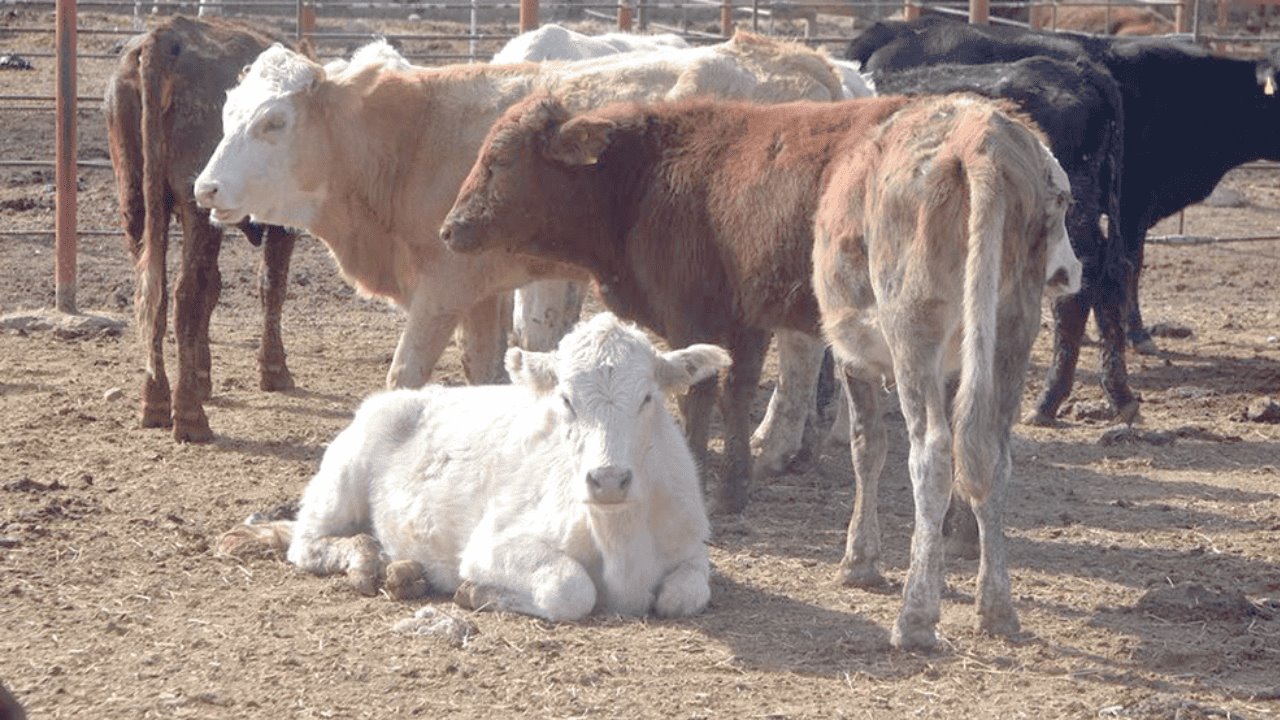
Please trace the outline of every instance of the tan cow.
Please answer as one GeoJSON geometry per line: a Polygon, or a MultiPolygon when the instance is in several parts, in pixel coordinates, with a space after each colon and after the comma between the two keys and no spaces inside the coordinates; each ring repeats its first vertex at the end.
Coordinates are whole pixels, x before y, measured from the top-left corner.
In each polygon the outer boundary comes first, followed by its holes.
{"type": "Polygon", "coordinates": [[[819,319],[848,368],[858,498],[842,577],[852,584],[881,585],[875,505],[885,435],[875,403],[875,379],[897,375],[904,413],[910,419],[917,520],[905,600],[891,640],[901,648],[933,645],[942,577],[941,525],[951,492],[950,436],[942,399],[945,356],[964,345],[957,425],[961,490],[975,502],[983,531],[979,627],[997,633],[1015,632],[1002,540],[1003,487],[1008,471],[1008,438],[1046,281],[1057,291],[1078,289],[1081,266],[1072,254],[1063,221],[1069,197],[1066,175],[1032,130],[990,100],[962,95],[933,98],[882,97],[834,104],[799,103],[768,106],[701,101],[661,105],[624,104],[572,116],[555,98],[529,98],[496,123],[440,234],[457,251],[500,249],[581,265],[596,276],[609,309],[642,322],[679,346],[695,340],[725,343],[733,357],[725,399],[727,472],[716,501],[732,509],[746,502],[746,426],[769,329],[819,333],[819,319]]]}
{"type": "MultiPolygon", "coordinates": [[[[791,99],[832,100],[841,97],[841,83],[825,56],[804,47],[740,33],[733,40],[716,46],[619,55],[571,63],[454,66],[434,69],[392,69],[379,62],[361,68],[357,59],[335,79],[307,58],[279,47],[263,52],[228,98],[224,111],[224,138],[196,183],[197,197],[217,221],[232,223],[245,217],[303,227],[326,243],[345,277],[363,293],[387,299],[408,311],[408,323],[397,347],[388,376],[390,387],[416,387],[425,383],[458,322],[462,321],[464,369],[472,383],[500,380],[505,339],[499,295],[536,278],[583,276],[570,266],[497,254],[465,258],[445,251],[436,234],[492,122],[507,107],[534,90],[554,89],[574,108],[589,108],[614,99],[661,99],[710,94],[770,102],[791,99]]],[[[798,450],[799,432],[778,433],[768,456],[781,458],[798,450]]],[[[811,403],[812,389],[796,386],[791,405],[811,403]]]]}

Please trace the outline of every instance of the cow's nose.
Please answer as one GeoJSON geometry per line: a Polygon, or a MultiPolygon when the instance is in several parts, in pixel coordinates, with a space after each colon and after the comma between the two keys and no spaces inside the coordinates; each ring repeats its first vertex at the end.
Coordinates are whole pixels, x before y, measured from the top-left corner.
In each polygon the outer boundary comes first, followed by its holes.
{"type": "Polygon", "coordinates": [[[587,481],[590,500],[598,504],[618,504],[626,501],[629,490],[633,477],[632,471],[614,466],[604,466],[587,472],[587,481]]]}
{"type": "Polygon", "coordinates": [[[440,230],[440,239],[449,249],[460,252],[474,250],[477,244],[477,234],[472,223],[461,218],[450,215],[443,224],[440,230]]]}
{"type": "Polygon", "coordinates": [[[196,182],[194,190],[196,201],[199,206],[208,209],[213,209],[219,189],[218,183],[206,180],[196,182]]]}

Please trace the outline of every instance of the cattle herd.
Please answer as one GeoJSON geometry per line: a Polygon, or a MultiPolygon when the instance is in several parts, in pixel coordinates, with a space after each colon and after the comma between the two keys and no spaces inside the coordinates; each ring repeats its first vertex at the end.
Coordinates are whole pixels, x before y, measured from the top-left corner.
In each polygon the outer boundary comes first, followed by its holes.
{"type": "Polygon", "coordinates": [[[681,617],[701,611],[710,599],[707,510],[741,512],[754,483],[811,449],[823,355],[829,346],[846,404],[856,495],[840,577],[849,586],[883,586],[876,487],[886,458],[885,389],[894,390],[907,426],[915,514],[908,574],[891,643],[923,650],[936,645],[945,547],[978,553],[977,630],[1003,636],[1019,631],[1005,559],[1003,516],[1012,471],[1010,445],[1044,296],[1053,303],[1055,359],[1027,423],[1051,425],[1071,391],[1086,319],[1092,312],[1100,329],[1104,388],[1118,421],[1134,422],[1140,406],[1128,383],[1124,346],[1154,353],[1137,301],[1144,235],[1159,220],[1206,197],[1227,170],[1254,159],[1280,160],[1280,107],[1273,64],[1215,57],[1180,39],[1112,38],[930,20],[878,22],[850,41],[845,58],[744,32],[721,44],[691,48],[679,36],[583,35],[552,25],[516,38],[488,64],[416,68],[381,40],[332,63],[230,21],[175,17],[128,45],[107,93],[110,144],[124,224],[138,272],[136,307],[146,358],[141,424],[171,427],[177,441],[208,441],[209,318],[218,297],[220,226],[237,226],[263,247],[261,388],[292,388],[279,326],[290,255],[299,230],[324,242],[343,277],[364,295],[388,300],[408,315],[387,375],[388,391],[371,395],[329,447],[292,520],[248,522],[222,536],[221,549],[264,543],[281,548],[291,563],[316,574],[346,574],[356,590],[405,598],[448,591],[460,605],[573,621],[594,612],[681,617]],[[173,213],[183,228],[182,260],[173,293],[179,369],[171,395],[161,351],[167,312],[166,234],[173,213]],[[752,433],[749,412],[775,334],[780,371],[764,422],[752,433]],[[469,388],[429,385],[435,365],[457,329],[469,388]],[[712,469],[708,447],[717,397],[724,436],[724,467],[712,469]],[[609,311],[575,325],[588,282],[609,311]],[[680,404],[683,433],[666,407],[669,395],[680,404]],[[641,328],[661,337],[673,350],[658,350],[641,328]]]}

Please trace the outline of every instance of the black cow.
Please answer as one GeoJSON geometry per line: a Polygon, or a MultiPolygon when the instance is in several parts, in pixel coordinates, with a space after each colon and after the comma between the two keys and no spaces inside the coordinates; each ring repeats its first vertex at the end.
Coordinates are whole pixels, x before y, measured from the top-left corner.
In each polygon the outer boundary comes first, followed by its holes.
{"type": "MultiPolygon", "coordinates": [[[[1263,87],[1269,77],[1274,89],[1275,69],[1267,60],[1260,63],[1211,56],[1200,47],[1176,40],[1145,38],[1112,39],[1071,34],[1040,32],[1011,27],[971,25],[933,18],[919,22],[881,22],[851,43],[845,56],[862,62],[868,70],[898,69],[938,63],[976,64],[1042,55],[1073,60],[1087,58],[1107,69],[1119,85],[1123,106],[1123,169],[1118,216],[1110,218],[1109,227],[1120,234],[1132,269],[1127,290],[1129,339],[1137,345],[1151,342],[1143,326],[1136,295],[1146,232],[1158,221],[1208,196],[1225,173],[1236,166],[1257,159],[1280,160],[1280,99],[1263,87]]],[[[1069,391],[1074,371],[1073,357],[1057,357],[1034,418],[1052,418],[1069,391]]],[[[1058,332],[1064,342],[1077,347],[1083,327],[1065,326],[1060,315],[1058,332]]],[[[1116,377],[1103,380],[1109,395],[1124,420],[1125,397],[1115,395],[1116,377]]]]}
{"type": "MultiPolygon", "coordinates": [[[[1043,129],[1051,150],[1069,176],[1074,200],[1066,219],[1074,251],[1084,266],[1080,293],[1063,298],[1056,304],[1055,365],[1050,378],[1061,378],[1060,396],[1068,394],[1079,351],[1079,338],[1091,307],[1107,341],[1103,343],[1104,381],[1123,417],[1135,414],[1137,405],[1127,385],[1121,319],[1127,273],[1123,247],[1118,234],[1101,232],[1100,217],[1103,212],[1113,217],[1119,215],[1122,154],[1122,105],[1118,86],[1107,72],[1084,59],[1068,62],[1037,56],[1012,62],[977,65],[934,65],[898,71],[878,71],[871,74],[878,94],[938,94],[965,91],[1013,101],[1043,129]]],[[[1053,416],[1034,413],[1029,420],[1041,424],[1052,422],[1053,416]]]]}

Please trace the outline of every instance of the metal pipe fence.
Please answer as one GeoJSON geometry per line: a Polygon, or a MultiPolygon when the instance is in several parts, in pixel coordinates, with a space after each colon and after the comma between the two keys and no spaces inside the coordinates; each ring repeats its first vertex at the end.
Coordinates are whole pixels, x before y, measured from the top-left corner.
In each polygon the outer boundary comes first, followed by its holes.
{"type": "MultiPolygon", "coordinates": [[[[814,45],[844,45],[849,36],[817,34],[817,18],[840,15],[878,17],[900,8],[908,18],[927,12],[966,16],[988,22],[1026,26],[1031,23],[1009,16],[1049,7],[1055,28],[1058,8],[1068,5],[1057,0],[774,0],[633,0],[540,3],[536,0],[471,0],[448,2],[315,2],[311,0],[148,0],[26,0],[5,4],[13,10],[55,11],[56,23],[0,26],[0,38],[70,31],[73,44],[76,35],[92,38],[128,37],[138,33],[150,11],[216,12],[238,19],[276,24],[278,31],[308,38],[324,57],[344,53],[351,43],[382,37],[402,45],[401,52],[411,60],[424,64],[483,60],[520,29],[536,26],[539,13],[552,19],[587,18],[630,30],[635,19],[641,28],[679,33],[692,43],[725,41],[738,21],[748,21],[753,31],[786,36],[814,45]],[[120,15],[120,28],[78,27],[73,13],[78,8],[120,15]],[[405,24],[423,20],[457,22],[458,32],[406,30],[405,24]],[[381,22],[379,29],[353,31],[340,27],[343,21],[381,22]],[[63,12],[71,11],[69,25],[63,12]],[[718,25],[719,33],[707,28],[718,25]]],[[[1107,7],[1108,19],[1113,8],[1137,7],[1174,12],[1177,31],[1192,41],[1221,47],[1280,42],[1280,36],[1231,33],[1225,25],[1231,0],[1218,0],[1216,33],[1201,32],[1202,0],[1097,0],[1069,5],[1107,7]]],[[[65,209],[75,207],[74,173],[78,168],[96,171],[111,168],[106,160],[76,159],[72,159],[0,158],[0,167],[58,167],[60,175],[71,173],[72,181],[54,181],[69,197],[59,195],[57,216],[62,227],[71,223],[71,243],[75,236],[119,235],[120,231],[93,228],[77,230],[65,209]]],[[[0,112],[47,112],[59,101],[59,95],[0,94],[0,112]]],[[[77,60],[111,60],[116,53],[80,52],[73,45],[69,59],[56,50],[31,50],[25,56],[57,59],[61,68],[77,60]]],[[[100,111],[102,98],[67,90],[58,118],[73,119],[77,102],[100,111]]],[[[59,253],[59,283],[67,281],[69,263],[74,288],[74,255],[59,253]]],[[[1182,245],[1203,244],[1201,237],[1192,242],[1167,240],[1181,235],[1152,238],[1152,242],[1182,245]]],[[[1273,235],[1220,239],[1221,243],[1273,240],[1273,235]]],[[[1245,167],[1276,169],[1280,163],[1251,163],[1245,167]]],[[[40,235],[36,232],[2,231],[0,235],[40,235]]]]}

